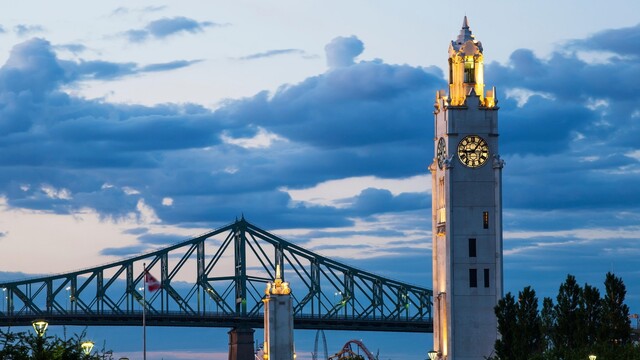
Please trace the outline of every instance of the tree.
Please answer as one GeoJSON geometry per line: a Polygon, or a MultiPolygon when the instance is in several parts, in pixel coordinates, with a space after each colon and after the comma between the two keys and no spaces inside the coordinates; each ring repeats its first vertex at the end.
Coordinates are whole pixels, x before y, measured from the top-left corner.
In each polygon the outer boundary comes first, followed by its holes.
{"type": "Polygon", "coordinates": [[[503,360],[529,360],[542,357],[543,347],[540,317],[538,313],[538,300],[534,291],[529,287],[525,287],[518,295],[518,303],[509,292],[504,298],[500,300],[495,308],[495,313],[497,318],[498,330],[501,336],[495,343],[495,353],[497,358],[503,360]]]}
{"type": "Polygon", "coordinates": [[[83,360],[87,359],[94,360],[103,359],[101,360],[112,359],[110,352],[96,352],[87,356],[82,352],[81,347],[82,339],[85,338],[85,332],[70,339],[63,340],[58,337],[39,337],[30,332],[22,332],[14,333],[10,331],[4,331],[0,330],[0,359],[25,360],[83,360]]]}
{"type": "Polygon", "coordinates": [[[582,341],[588,344],[596,344],[601,341],[600,330],[602,327],[602,301],[600,297],[600,293],[598,289],[587,284],[584,285],[581,306],[581,313],[584,324],[582,328],[582,341]]]}
{"type": "Polygon", "coordinates": [[[629,315],[629,308],[624,302],[626,294],[626,288],[621,278],[620,279],[610,272],[606,274],[605,285],[605,295],[603,300],[602,313],[602,331],[601,336],[604,341],[615,345],[628,343],[631,339],[631,325],[629,315]]]}
{"type": "Polygon", "coordinates": [[[538,311],[538,299],[534,290],[530,286],[526,286],[519,294],[516,315],[516,337],[517,351],[515,359],[522,360],[529,360],[542,357],[543,345],[541,327],[541,320],[538,311]]]}
{"type": "Polygon", "coordinates": [[[576,281],[575,277],[569,274],[564,283],[560,286],[556,304],[554,307],[555,329],[553,336],[554,352],[557,357],[568,360],[576,357],[573,350],[581,348],[585,345],[581,337],[581,331],[580,327],[582,322],[580,309],[582,297],[582,290],[576,281]]]}
{"type": "Polygon", "coordinates": [[[540,316],[541,320],[541,327],[543,343],[542,345],[543,351],[547,352],[551,350],[554,344],[553,339],[555,331],[556,323],[553,300],[546,296],[543,300],[543,305],[540,316]]]}
{"type": "Polygon", "coordinates": [[[501,335],[494,345],[495,353],[497,358],[503,360],[515,360],[516,344],[515,338],[516,330],[516,315],[517,309],[513,295],[509,291],[498,303],[494,310],[497,320],[498,331],[501,335]]]}
{"type": "Polygon", "coordinates": [[[490,360],[530,360],[534,359],[557,360],[585,360],[590,353],[597,354],[597,360],[640,360],[640,346],[631,342],[631,326],[628,306],[624,304],[626,289],[622,280],[608,272],[605,282],[605,295],[603,300],[598,289],[586,283],[583,288],[578,285],[574,276],[570,275],[560,287],[555,304],[551,298],[544,298],[542,309],[538,314],[538,300],[533,289],[526,287],[519,293],[517,302],[510,293],[500,300],[495,308],[500,338],[495,345],[495,356],[490,360]]]}

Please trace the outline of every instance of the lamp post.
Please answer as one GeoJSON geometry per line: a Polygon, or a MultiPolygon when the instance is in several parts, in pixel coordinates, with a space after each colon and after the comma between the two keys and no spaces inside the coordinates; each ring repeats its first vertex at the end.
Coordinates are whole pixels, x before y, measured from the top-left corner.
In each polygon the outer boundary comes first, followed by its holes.
{"type": "Polygon", "coordinates": [[[71,290],[71,286],[67,286],[65,289],[67,292],[67,311],[71,310],[70,309],[71,290]]]}
{"type": "Polygon", "coordinates": [[[2,311],[6,311],[5,307],[7,295],[6,297],[6,288],[2,288],[2,311]]]}
{"type": "Polygon", "coordinates": [[[588,356],[589,360],[596,360],[597,356],[592,354],[588,356]]]}
{"type": "Polygon", "coordinates": [[[46,320],[40,319],[38,320],[34,320],[32,323],[34,330],[38,336],[38,337],[42,338],[44,335],[46,331],[48,326],[48,322],[46,320]]]}
{"type": "Polygon", "coordinates": [[[338,292],[334,292],[334,302],[337,306],[336,300],[335,302],[337,296],[339,295],[340,297],[340,304],[342,304],[342,298],[343,300],[342,293],[341,291],[336,291],[338,292]]]}
{"type": "Polygon", "coordinates": [[[94,342],[90,341],[91,340],[87,340],[83,342],[82,342],[81,346],[83,353],[87,356],[89,356],[94,346],[94,342]]]}
{"type": "Polygon", "coordinates": [[[36,346],[34,359],[45,359],[47,358],[44,353],[44,336],[48,326],[48,321],[41,319],[32,321],[32,325],[37,336],[36,341],[36,346]]]}
{"type": "Polygon", "coordinates": [[[434,360],[437,359],[438,353],[437,351],[433,350],[432,350],[428,352],[428,356],[430,360],[434,360]]]}

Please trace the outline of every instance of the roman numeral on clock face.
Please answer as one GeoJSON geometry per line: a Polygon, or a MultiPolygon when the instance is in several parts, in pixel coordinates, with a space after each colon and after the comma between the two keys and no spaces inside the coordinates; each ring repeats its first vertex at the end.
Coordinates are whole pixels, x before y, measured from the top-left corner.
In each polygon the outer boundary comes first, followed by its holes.
{"type": "Polygon", "coordinates": [[[482,137],[475,135],[470,135],[463,138],[459,143],[457,149],[459,159],[466,167],[476,168],[485,164],[489,156],[489,150],[487,142],[482,137]]]}

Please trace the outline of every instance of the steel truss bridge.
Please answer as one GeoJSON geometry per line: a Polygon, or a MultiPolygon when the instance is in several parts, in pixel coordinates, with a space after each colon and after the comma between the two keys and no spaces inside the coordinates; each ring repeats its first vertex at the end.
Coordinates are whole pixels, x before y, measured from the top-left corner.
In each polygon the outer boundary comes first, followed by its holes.
{"type": "Polygon", "coordinates": [[[183,326],[196,327],[263,328],[262,301],[267,282],[274,280],[276,265],[282,269],[282,278],[291,285],[294,307],[294,328],[299,329],[316,329],[414,332],[432,332],[432,290],[389,279],[357,269],[311,252],[261,229],[242,218],[229,225],[183,242],[143,255],[84,270],[0,284],[4,301],[0,310],[0,326],[29,326],[34,319],[43,318],[55,325],[97,325],[114,326],[141,325],[142,309],[146,306],[146,323],[150,326],[183,326]],[[152,276],[160,280],[160,289],[143,296],[144,264],[152,276]]]}

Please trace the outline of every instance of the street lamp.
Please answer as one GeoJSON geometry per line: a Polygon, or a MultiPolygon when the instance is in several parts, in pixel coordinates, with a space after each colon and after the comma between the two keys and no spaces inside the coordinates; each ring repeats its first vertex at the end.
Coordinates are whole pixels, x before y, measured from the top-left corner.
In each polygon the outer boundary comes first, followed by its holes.
{"type": "Polygon", "coordinates": [[[32,323],[34,330],[38,336],[39,337],[43,337],[45,333],[48,326],[48,322],[45,320],[40,319],[38,320],[34,320],[32,323]]]}
{"type": "Polygon", "coordinates": [[[592,354],[593,355],[590,355],[588,356],[589,360],[596,360],[597,356],[592,354]]]}
{"type": "Polygon", "coordinates": [[[84,354],[88,356],[91,352],[94,346],[94,342],[87,340],[82,343],[81,346],[82,349],[84,354]]]}
{"type": "Polygon", "coordinates": [[[434,350],[432,350],[428,352],[429,359],[431,360],[435,360],[437,358],[438,354],[438,352],[434,350]]]}
{"type": "Polygon", "coordinates": [[[336,298],[339,294],[340,296],[340,303],[341,303],[343,298],[342,297],[342,292],[340,291],[336,291],[338,292],[334,292],[334,303],[336,298]]]}

